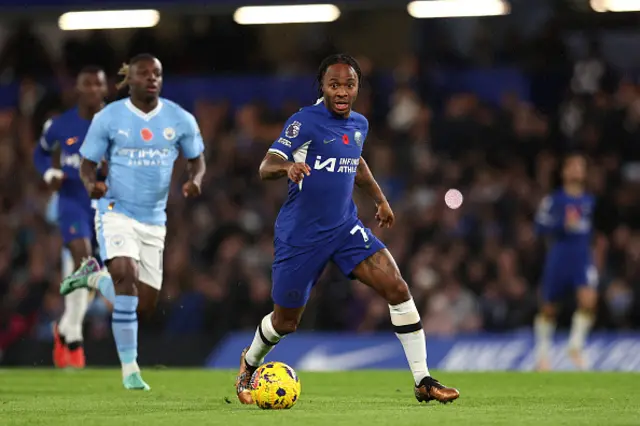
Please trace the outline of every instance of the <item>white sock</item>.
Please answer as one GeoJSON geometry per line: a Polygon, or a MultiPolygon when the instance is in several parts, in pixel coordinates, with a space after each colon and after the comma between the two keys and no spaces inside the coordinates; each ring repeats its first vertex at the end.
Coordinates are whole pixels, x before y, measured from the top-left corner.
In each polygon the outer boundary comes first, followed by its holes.
{"type": "Polygon", "coordinates": [[[73,273],[75,269],[75,266],[73,258],[69,249],[65,247],[62,250],[61,269],[61,273],[63,277],[67,277],[73,273]]]}
{"type": "Polygon", "coordinates": [[[134,373],[139,373],[140,369],[136,361],[133,362],[120,364],[122,365],[122,373],[123,379],[125,379],[129,376],[134,373]]]}
{"type": "Polygon", "coordinates": [[[396,334],[402,345],[416,385],[420,383],[423,378],[430,375],[427,364],[427,355],[425,334],[422,327],[420,316],[413,299],[397,305],[389,305],[390,311],[391,321],[394,327],[396,334]]]}
{"type": "Polygon", "coordinates": [[[109,275],[108,270],[105,268],[97,272],[90,274],[87,279],[87,283],[90,288],[95,290],[99,290],[99,281],[101,277],[109,275]]]}
{"type": "Polygon", "coordinates": [[[83,342],[82,330],[84,318],[89,304],[89,291],[85,288],[81,288],[65,296],[65,309],[63,314],[59,323],[59,328],[60,334],[64,337],[67,344],[77,342],[83,342]]]}
{"type": "Polygon", "coordinates": [[[282,337],[275,330],[272,323],[272,318],[273,312],[264,317],[257,329],[253,340],[249,349],[246,354],[245,359],[250,366],[257,367],[263,363],[266,356],[275,346],[279,342],[282,337]]]}
{"type": "Polygon", "coordinates": [[[593,324],[593,317],[591,314],[578,310],[573,314],[568,345],[569,349],[574,350],[582,350],[585,344],[586,339],[590,331],[593,324]]]}
{"type": "Polygon", "coordinates": [[[549,356],[549,351],[551,347],[556,325],[554,322],[550,321],[545,317],[539,314],[535,319],[534,324],[534,329],[536,344],[536,355],[538,361],[545,359],[549,356]]]}

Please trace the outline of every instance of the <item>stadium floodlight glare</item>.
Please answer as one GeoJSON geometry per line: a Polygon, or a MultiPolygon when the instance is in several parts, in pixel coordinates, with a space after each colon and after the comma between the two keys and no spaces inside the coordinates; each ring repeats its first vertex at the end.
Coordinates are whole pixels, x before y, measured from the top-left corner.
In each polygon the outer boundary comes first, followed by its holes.
{"type": "Polygon", "coordinates": [[[278,24],[299,23],[333,22],[338,19],[340,15],[340,11],[338,7],[332,4],[306,4],[301,5],[279,6],[247,6],[238,8],[234,14],[234,19],[236,23],[243,25],[278,24]]]}
{"type": "Polygon", "coordinates": [[[160,13],[156,10],[114,10],[112,11],[92,11],[68,12],[61,15],[58,21],[59,28],[66,31],[81,30],[110,29],[139,28],[147,28],[156,26],[160,19],[160,13]]]}
{"type": "Polygon", "coordinates": [[[596,12],[635,12],[640,11],[640,0],[591,0],[590,3],[591,8],[596,12]]]}
{"type": "Polygon", "coordinates": [[[498,16],[510,14],[510,5],[506,0],[426,0],[424,1],[414,1],[408,4],[407,8],[408,12],[412,17],[421,19],[436,18],[471,17],[492,16],[498,16]]]}

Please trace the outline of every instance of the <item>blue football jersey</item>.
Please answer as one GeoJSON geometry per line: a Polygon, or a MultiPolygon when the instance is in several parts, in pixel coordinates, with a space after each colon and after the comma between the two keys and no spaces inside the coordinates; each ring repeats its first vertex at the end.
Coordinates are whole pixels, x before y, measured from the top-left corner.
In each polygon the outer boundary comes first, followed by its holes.
{"type": "Polygon", "coordinates": [[[80,152],[83,157],[98,164],[104,156],[109,164],[109,172],[106,182],[108,189],[106,196],[98,201],[98,213],[112,211],[121,213],[143,223],[161,225],[166,224],[166,207],[174,163],[181,151],[187,159],[197,158],[204,150],[203,142],[197,122],[193,116],[178,105],[166,99],[161,98],[156,109],[146,114],[134,106],[129,98],[113,102],[94,117],[80,152]]]}
{"type": "Polygon", "coordinates": [[[537,234],[551,237],[553,246],[550,253],[554,253],[560,256],[590,256],[592,231],[592,221],[595,204],[595,198],[591,195],[586,193],[579,196],[568,195],[564,190],[558,190],[542,200],[537,213],[535,222],[537,234]],[[573,215],[577,218],[576,225],[571,229],[565,225],[568,215],[573,215]]]}
{"type": "Polygon", "coordinates": [[[368,120],[362,115],[353,111],[348,118],[336,117],[320,101],[314,105],[303,108],[289,118],[279,138],[271,146],[269,153],[278,155],[287,160],[295,162],[305,162],[311,167],[311,173],[298,184],[289,181],[288,196],[280,211],[275,226],[276,237],[293,246],[304,246],[316,244],[333,236],[333,231],[349,222],[357,220],[357,209],[352,198],[355,178],[363,147],[368,131],[368,120]]]}
{"type": "Polygon", "coordinates": [[[64,178],[59,193],[61,203],[75,203],[81,208],[91,209],[91,202],[80,178],[79,171],[81,157],[79,152],[88,130],[91,122],[80,116],[77,108],[73,108],[57,117],[49,120],[45,123],[39,143],[34,153],[34,162],[42,175],[51,166],[50,153],[56,148],[60,147],[60,159],[64,178]]]}

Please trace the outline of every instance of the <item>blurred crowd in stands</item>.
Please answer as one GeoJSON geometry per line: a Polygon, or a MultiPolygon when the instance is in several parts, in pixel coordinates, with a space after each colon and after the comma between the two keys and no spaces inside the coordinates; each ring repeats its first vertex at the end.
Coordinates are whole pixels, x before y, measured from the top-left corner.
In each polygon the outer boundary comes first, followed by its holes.
{"type": "MultiPolygon", "coordinates": [[[[426,58],[407,57],[392,71],[397,85],[389,99],[377,97],[375,64],[360,57],[366,81],[355,108],[371,118],[371,130],[364,152],[372,171],[386,193],[397,216],[395,228],[376,231],[392,252],[413,292],[428,332],[444,334],[480,331],[506,331],[530,326],[537,306],[538,287],[545,246],[533,233],[532,220],[540,199],[558,185],[558,167],[564,153],[578,148],[589,156],[589,189],[596,194],[594,253],[600,275],[601,304],[596,327],[624,329],[640,326],[640,91],[635,82],[613,72],[593,51],[591,57],[567,59],[561,102],[541,109],[511,93],[503,93],[500,104],[484,104],[473,93],[456,93],[443,97],[431,91],[421,72],[426,58]],[[451,210],[444,203],[444,194],[448,188],[458,188],[465,196],[461,209],[451,210]]],[[[256,168],[288,115],[301,106],[289,103],[273,111],[256,102],[232,111],[226,102],[197,101],[194,112],[205,140],[208,169],[201,198],[186,202],[180,195],[184,164],[178,162],[170,198],[164,285],[156,317],[141,327],[142,332],[190,333],[252,328],[270,309],[270,268],[274,220],[286,194],[286,182],[260,182],[256,168]]],[[[9,328],[32,329],[36,336],[48,338],[47,322],[55,320],[63,309],[59,289],[61,240],[56,228],[44,219],[50,194],[32,165],[31,154],[43,121],[73,104],[72,82],[63,73],[90,62],[104,65],[112,74],[119,57],[97,31],[87,44],[69,42],[65,47],[64,65],[52,62],[37,37],[26,32],[10,40],[0,56],[0,76],[21,82],[18,105],[0,111],[0,304],[0,349],[9,328]],[[59,91],[46,90],[38,80],[58,75],[59,91]]],[[[386,303],[361,283],[348,281],[330,266],[317,286],[302,323],[304,329],[370,331],[390,328],[386,303]]],[[[207,70],[206,57],[224,57],[231,71],[252,67],[241,59],[259,60],[256,56],[217,51],[197,56],[198,46],[225,48],[228,44],[194,39],[191,50],[167,65],[177,73],[207,70]]],[[[110,338],[108,312],[97,298],[88,315],[86,338],[110,338]]],[[[375,227],[373,204],[356,193],[361,218],[368,226],[375,227]]],[[[143,34],[132,42],[131,52],[153,51],[154,41],[143,34]]],[[[557,39],[546,59],[565,55],[557,39]]],[[[446,65],[446,54],[436,59],[446,65]]]]}

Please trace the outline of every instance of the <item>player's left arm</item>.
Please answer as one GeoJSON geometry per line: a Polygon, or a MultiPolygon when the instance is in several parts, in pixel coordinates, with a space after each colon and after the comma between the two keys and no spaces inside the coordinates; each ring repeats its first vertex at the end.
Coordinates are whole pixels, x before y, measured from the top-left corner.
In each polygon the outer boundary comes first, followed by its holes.
{"type": "Polygon", "coordinates": [[[206,164],[204,156],[204,144],[198,124],[193,115],[186,113],[185,123],[186,128],[180,140],[180,146],[184,156],[187,158],[188,162],[187,168],[189,179],[183,186],[183,195],[186,197],[194,197],[200,195],[202,183],[206,170],[206,164]]]}
{"type": "Polygon", "coordinates": [[[355,185],[366,193],[369,197],[373,199],[377,208],[376,218],[378,221],[380,227],[390,227],[393,225],[395,218],[392,210],[382,190],[372,174],[372,173],[363,157],[360,157],[358,166],[356,172],[355,181],[355,185]]]}

